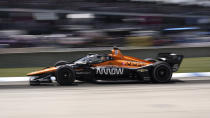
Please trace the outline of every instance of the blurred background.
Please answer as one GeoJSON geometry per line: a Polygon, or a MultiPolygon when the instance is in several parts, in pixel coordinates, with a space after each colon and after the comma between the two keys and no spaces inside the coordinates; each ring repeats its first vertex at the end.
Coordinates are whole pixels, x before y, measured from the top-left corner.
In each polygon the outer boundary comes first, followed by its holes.
{"type": "Polygon", "coordinates": [[[209,76],[210,68],[210,0],[0,0],[0,96],[0,118],[39,118],[44,116],[47,118],[81,118],[82,116],[94,118],[120,117],[121,118],[138,118],[143,116],[147,118],[174,118],[209,118],[210,100],[210,77],[194,77],[197,76],[209,76]],[[56,61],[65,60],[71,62],[83,57],[89,53],[98,53],[100,54],[109,53],[113,46],[117,46],[121,49],[123,54],[143,59],[148,58],[155,58],[158,53],[175,53],[184,55],[184,59],[177,73],[181,75],[168,84],[154,84],[149,83],[137,84],[129,83],[116,85],[116,83],[94,85],[90,84],[75,84],[72,86],[61,87],[52,85],[29,87],[28,82],[8,82],[15,81],[19,78],[25,81],[25,77],[27,73],[55,65],[56,61]],[[208,72],[206,73],[199,73],[197,72],[208,72]]]}
{"type": "Polygon", "coordinates": [[[210,70],[210,11],[210,0],[0,0],[0,76],[24,76],[28,72],[48,66],[52,66],[57,61],[62,60],[66,60],[70,61],[75,60],[84,56],[89,52],[102,53],[108,53],[113,46],[117,46],[124,51],[121,51],[126,55],[134,56],[140,58],[154,58],[159,52],[171,52],[184,55],[185,57],[179,72],[209,72],[210,70]]]}
{"type": "Polygon", "coordinates": [[[0,48],[12,48],[35,47],[58,47],[73,48],[77,47],[81,48],[86,47],[103,47],[118,46],[122,47],[133,46],[141,47],[150,46],[175,46],[179,45],[186,46],[193,45],[203,46],[210,45],[210,1],[206,0],[0,0],[0,48]]]}

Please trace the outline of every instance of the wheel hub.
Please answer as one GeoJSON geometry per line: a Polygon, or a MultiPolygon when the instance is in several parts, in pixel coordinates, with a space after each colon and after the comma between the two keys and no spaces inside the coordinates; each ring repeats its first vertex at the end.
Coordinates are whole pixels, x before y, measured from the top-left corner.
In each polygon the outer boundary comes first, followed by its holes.
{"type": "Polygon", "coordinates": [[[160,76],[164,76],[165,75],[165,71],[164,70],[160,70],[159,73],[160,76]]]}
{"type": "Polygon", "coordinates": [[[68,79],[70,76],[69,72],[66,70],[63,72],[63,77],[64,79],[68,79]]]}

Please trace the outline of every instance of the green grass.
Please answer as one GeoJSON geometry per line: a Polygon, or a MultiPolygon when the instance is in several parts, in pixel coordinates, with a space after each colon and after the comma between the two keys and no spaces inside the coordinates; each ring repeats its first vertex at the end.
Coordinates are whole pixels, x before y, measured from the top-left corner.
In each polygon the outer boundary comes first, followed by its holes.
{"type": "Polygon", "coordinates": [[[26,76],[27,73],[41,69],[43,68],[41,67],[31,67],[29,68],[0,68],[0,77],[13,77],[26,76]]]}
{"type": "Polygon", "coordinates": [[[200,57],[198,58],[184,58],[184,59],[182,63],[178,72],[182,73],[183,72],[210,72],[210,57],[200,57]]]}
{"type": "MultiPolygon", "coordinates": [[[[202,57],[198,58],[184,58],[184,59],[178,72],[180,73],[185,72],[210,72],[210,57],[202,57]]],[[[4,77],[25,76],[27,73],[38,70],[44,68],[42,67],[31,67],[29,68],[0,68],[0,77],[4,77]]]]}

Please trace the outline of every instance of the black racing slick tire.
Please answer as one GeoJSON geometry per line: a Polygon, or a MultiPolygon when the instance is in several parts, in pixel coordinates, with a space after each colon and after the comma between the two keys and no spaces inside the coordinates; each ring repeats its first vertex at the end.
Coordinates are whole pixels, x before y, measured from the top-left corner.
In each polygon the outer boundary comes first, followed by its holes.
{"type": "Polygon", "coordinates": [[[170,81],[172,77],[172,70],[169,64],[165,62],[163,62],[159,61],[161,62],[156,62],[154,65],[154,67],[152,73],[152,81],[156,83],[166,83],[170,81]]]}
{"type": "Polygon", "coordinates": [[[66,61],[59,61],[57,62],[56,62],[54,66],[59,66],[64,65],[70,63],[66,61]]]}
{"type": "Polygon", "coordinates": [[[56,80],[58,84],[63,85],[70,85],[74,83],[76,77],[75,74],[74,70],[70,67],[68,66],[61,66],[56,72],[56,80]]]}

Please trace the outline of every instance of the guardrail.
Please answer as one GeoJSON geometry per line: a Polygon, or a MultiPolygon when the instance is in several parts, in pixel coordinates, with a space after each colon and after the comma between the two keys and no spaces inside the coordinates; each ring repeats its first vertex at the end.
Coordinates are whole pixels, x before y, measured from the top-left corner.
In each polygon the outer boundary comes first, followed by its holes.
{"type": "MultiPolygon", "coordinates": [[[[33,67],[52,66],[56,61],[63,60],[72,61],[82,57],[86,55],[88,53],[98,53],[100,54],[109,53],[111,48],[82,48],[78,49],[52,48],[40,48],[42,49],[37,48],[31,49],[33,48],[23,49],[1,49],[0,54],[0,68],[7,68],[28,67],[33,67]]],[[[121,49],[123,54],[126,55],[133,56],[139,58],[155,58],[158,53],[171,52],[184,55],[186,59],[186,57],[206,57],[210,56],[210,47],[155,47],[137,48],[133,48],[123,47],[119,49],[121,49]]]]}

